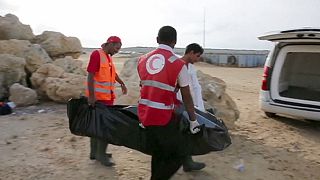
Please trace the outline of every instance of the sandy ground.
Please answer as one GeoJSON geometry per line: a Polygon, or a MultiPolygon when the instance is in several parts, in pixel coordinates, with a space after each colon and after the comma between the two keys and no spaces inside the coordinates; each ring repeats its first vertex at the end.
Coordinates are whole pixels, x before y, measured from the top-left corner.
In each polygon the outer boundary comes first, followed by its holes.
{"type": "MultiPolygon", "coordinates": [[[[259,110],[258,97],[262,68],[237,68],[219,67],[202,63],[198,63],[197,68],[203,72],[222,79],[227,83],[227,92],[234,99],[240,111],[240,119],[236,122],[237,128],[231,131],[234,144],[222,152],[213,152],[209,154],[195,157],[196,160],[205,162],[208,166],[203,170],[198,172],[186,173],[180,169],[172,179],[177,180],[193,179],[206,180],[223,180],[227,179],[232,180],[318,180],[320,176],[320,123],[299,120],[283,117],[279,117],[272,119],[268,118],[259,110]],[[238,171],[235,167],[241,158],[244,163],[244,171],[238,171]]],[[[66,116],[66,105],[47,102],[39,105],[16,109],[14,114],[0,117],[0,180],[15,179],[100,179],[150,179],[150,157],[139,152],[127,148],[110,145],[108,151],[113,154],[113,160],[117,164],[113,167],[105,167],[95,161],[89,160],[89,138],[77,136],[71,134],[68,128],[68,120],[66,116]]],[[[118,57],[116,65],[120,70],[125,59],[118,57]]]]}

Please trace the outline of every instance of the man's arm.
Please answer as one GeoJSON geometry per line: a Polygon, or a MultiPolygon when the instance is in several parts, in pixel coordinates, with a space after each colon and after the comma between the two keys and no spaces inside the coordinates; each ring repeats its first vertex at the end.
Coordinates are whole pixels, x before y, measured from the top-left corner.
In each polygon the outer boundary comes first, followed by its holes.
{"type": "Polygon", "coordinates": [[[184,103],[187,113],[188,111],[189,118],[191,121],[195,121],[196,119],[194,106],[189,86],[184,86],[186,87],[180,87],[181,95],[182,95],[182,99],[184,103]]]}
{"type": "Polygon", "coordinates": [[[126,86],[119,76],[118,75],[116,72],[115,80],[121,85],[122,92],[123,94],[127,94],[127,90],[126,86]]]}
{"type": "Polygon", "coordinates": [[[188,70],[191,77],[191,84],[193,92],[193,101],[195,106],[199,109],[203,111],[205,110],[204,105],[204,104],[202,96],[202,89],[197,77],[197,72],[194,66],[195,65],[190,65],[188,70]]]}
{"type": "Polygon", "coordinates": [[[98,51],[96,50],[91,53],[89,63],[87,69],[88,74],[87,79],[87,87],[89,92],[88,103],[90,105],[94,106],[95,104],[96,99],[95,94],[94,77],[96,72],[98,72],[100,68],[100,56],[98,51]]]}
{"type": "Polygon", "coordinates": [[[178,77],[178,84],[179,84],[182,97],[186,110],[189,116],[190,124],[190,130],[192,134],[194,134],[200,131],[200,127],[198,122],[196,119],[195,111],[193,102],[192,97],[190,92],[189,83],[190,80],[186,66],[183,66],[183,67],[178,77]]]}
{"type": "Polygon", "coordinates": [[[94,85],[94,73],[89,72],[88,75],[87,79],[88,85],[87,84],[89,93],[88,101],[89,105],[90,105],[94,106],[96,99],[95,100],[94,85]]]}

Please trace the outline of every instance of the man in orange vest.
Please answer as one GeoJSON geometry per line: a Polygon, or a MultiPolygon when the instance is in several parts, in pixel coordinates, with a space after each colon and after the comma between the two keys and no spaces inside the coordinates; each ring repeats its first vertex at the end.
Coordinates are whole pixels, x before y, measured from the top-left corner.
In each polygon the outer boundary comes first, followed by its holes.
{"type": "MultiPolygon", "coordinates": [[[[127,89],[124,83],[120,78],[117,73],[112,59],[112,55],[116,54],[120,49],[122,45],[120,38],[116,36],[112,36],[107,39],[107,42],[101,45],[101,49],[93,51],[90,57],[90,60],[87,69],[88,73],[87,84],[86,96],[88,97],[88,104],[94,106],[96,101],[97,101],[106,105],[114,105],[115,95],[114,91],[115,87],[115,83],[118,82],[121,86],[123,95],[127,93],[127,89]]],[[[104,140],[94,138],[90,138],[90,159],[95,159],[99,161],[106,166],[111,166],[115,164],[110,161],[111,154],[106,154],[108,143],[104,140]]]]}
{"type": "Polygon", "coordinates": [[[184,142],[186,137],[179,134],[179,121],[174,118],[174,111],[176,104],[176,94],[178,87],[180,88],[184,103],[190,119],[190,131],[194,134],[200,131],[200,127],[195,115],[193,101],[190,93],[189,84],[189,78],[186,66],[183,60],[179,58],[174,54],[173,49],[176,43],[177,35],[176,30],[170,26],[165,26],[159,29],[157,40],[159,47],[153,51],[141,57],[138,63],[138,72],[140,79],[141,90],[140,91],[140,98],[138,106],[138,114],[141,124],[145,127],[147,148],[148,146],[152,151],[151,174],[151,180],[169,179],[181,166],[187,154],[187,150],[184,142]]]}

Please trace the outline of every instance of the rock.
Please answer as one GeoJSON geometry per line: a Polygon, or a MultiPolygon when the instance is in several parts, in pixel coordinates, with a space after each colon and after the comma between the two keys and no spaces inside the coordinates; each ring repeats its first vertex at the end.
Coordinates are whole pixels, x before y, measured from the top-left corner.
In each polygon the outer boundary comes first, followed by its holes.
{"type": "Polygon", "coordinates": [[[116,103],[119,104],[130,104],[137,105],[138,99],[139,101],[140,93],[139,78],[136,68],[137,70],[137,64],[138,58],[133,58],[128,60],[124,63],[124,64],[123,68],[119,76],[120,76],[123,81],[124,81],[126,85],[128,90],[128,94],[126,95],[122,95],[121,88],[116,88],[116,92],[117,96],[116,103]]]}
{"type": "Polygon", "coordinates": [[[10,93],[10,95],[9,100],[14,102],[17,106],[24,106],[33,105],[38,103],[38,99],[36,91],[32,89],[25,87],[17,83],[16,83],[11,86],[9,91],[10,93]]]}
{"type": "Polygon", "coordinates": [[[36,44],[32,44],[28,41],[24,40],[19,40],[13,39],[11,40],[0,40],[0,54],[11,54],[20,57],[24,58],[26,61],[26,68],[28,72],[32,73],[34,72],[43,64],[52,62],[52,60],[47,53],[40,45],[36,44]]]}
{"type": "Polygon", "coordinates": [[[47,78],[45,82],[47,96],[52,100],[59,102],[65,103],[71,98],[78,98],[83,95],[85,91],[85,87],[84,83],[86,79],[86,76],[76,75],[65,73],[64,78],[58,79],[60,78],[47,78]]]}
{"type": "Polygon", "coordinates": [[[41,35],[38,35],[34,38],[33,42],[41,45],[53,59],[60,58],[68,56],[72,56],[75,60],[76,59],[81,55],[82,51],[82,47],[79,39],[75,37],[67,37],[61,33],[59,32],[48,31],[44,31],[41,35]]]}
{"type": "Polygon", "coordinates": [[[48,77],[54,77],[59,78],[63,76],[64,70],[61,68],[52,64],[44,64],[34,73],[32,75],[30,79],[31,81],[32,86],[36,89],[38,94],[42,97],[47,97],[46,92],[46,84],[45,84],[47,76],[48,77]]]}
{"type": "Polygon", "coordinates": [[[13,39],[26,40],[30,40],[34,38],[35,37],[30,26],[22,24],[16,16],[12,14],[8,14],[4,16],[5,17],[0,16],[0,40],[8,40],[13,39]]]}
{"type": "Polygon", "coordinates": [[[218,117],[223,119],[229,129],[233,129],[234,127],[234,123],[239,117],[240,113],[236,105],[236,104],[226,92],[226,83],[222,80],[218,78],[214,77],[212,77],[200,71],[197,71],[197,74],[199,82],[202,88],[202,93],[206,109],[211,108],[215,109],[215,115],[218,117]]]}
{"type": "Polygon", "coordinates": [[[34,73],[32,75],[31,79],[32,85],[36,88],[38,93],[42,96],[47,97],[52,100],[58,102],[67,102],[71,98],[78,98],[82,95],[84,95],[85,87],[84,82],[85,84],[86,76],[73,74],[64,72],[62,68],[57,66],[53,64],[44,64],[34,73]]]}
{"type": "Polygon", "coordinates": [[[25,82],[26,77],[26,73],[25,72],[24,67],[26,63],[24,58],[19,57],[9,54],[0,54],[0,65],[1,63],[0,70],[0,98],[7,97],[9,97],[9,87],[15,83],[19,83],[25,85],[26,85],[26,80],[25,82]]]}
{"type": "Polygon", "coordinates": [[[63,58],[59,58],[54,61],[53,64],[62,68],[65,72],[74,74],[83,75],[87,75],[87,73],[82,67],[82,61],[74,59],[68,56],[68,57],[63,58]]]}

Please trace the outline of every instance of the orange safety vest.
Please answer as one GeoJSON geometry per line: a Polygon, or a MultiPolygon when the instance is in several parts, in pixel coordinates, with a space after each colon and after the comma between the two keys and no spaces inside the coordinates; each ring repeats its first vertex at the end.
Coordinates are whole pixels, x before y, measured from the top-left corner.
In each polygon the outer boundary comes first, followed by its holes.
{"type": "Polygon", "coordinates": [[[167,124],[172,118],[173,113],[175,106],[177,89],[176,88],[176,83],[180,72],[182,68],[185,63],[179,58],[169,51],[164,49],[158,48],[152,52],[140,58],[138,64],[138,72],[140,79],[141,88],[140,92],[141,96],[138,106],[138,113],[139,119],[144,126],[163,126],[167,124]]]}
{"type": "MultiPolygon", "coordinates": [[[[101,49],[98,50],[100,57],[100,67],[99,71],[95,73],[94,78],[94,91],[96,100],[110,100],[115,99],[114,88],[115,90],[115,77],[116,73],[115,71],[115,67],[113,63],[112,58],[101,49]]],[[[88,85],[86,91],[86,96],[89,97],[89,94],[88,85]]]]}

